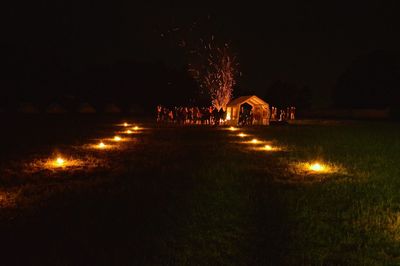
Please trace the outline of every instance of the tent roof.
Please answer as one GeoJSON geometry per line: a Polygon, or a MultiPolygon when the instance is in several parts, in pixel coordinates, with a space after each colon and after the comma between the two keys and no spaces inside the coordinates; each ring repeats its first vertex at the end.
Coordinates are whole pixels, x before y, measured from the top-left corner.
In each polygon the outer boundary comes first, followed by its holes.
{"type": "Polygon", "coordinates": [[[247,103],[251,105],[267,105],[268,107],[268,104],[260,98],[254,95],[249,95],[251,96],[242,96],[232,100],[232,101],[228,103],[227,107],[232,107],[243,104],[243,103],[247,103]]]}

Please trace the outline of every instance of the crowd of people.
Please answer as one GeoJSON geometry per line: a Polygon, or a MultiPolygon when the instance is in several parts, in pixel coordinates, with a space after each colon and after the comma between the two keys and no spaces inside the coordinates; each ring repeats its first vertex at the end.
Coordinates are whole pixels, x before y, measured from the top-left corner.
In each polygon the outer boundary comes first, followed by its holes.
{"type": "Polygon", "coordinates": [[[157,107],[157,122],[162,123],[162,122],[166,123],[189,124],[219,125],[225,122],[226,116],[226,112],[222,108],[219,110],[216,108],[211,106],[209,107],[178,107],[168,108],[159,104],[157,107]]]}
{"type": "Polygon", "coordinates": [[[270,120],[273,121],[279,121],[294,120],[295,118],[296,107],[288,107],[285,109],[279,109],[275,107],[272,107],[271,110],[271,115],[270,120]]]}
{"type": "MultiPolygon", "coordinates": [[[[157,122],[160,123],[192,124],[207,125],[221,125],[225,123],[226,119],[226,112],[222,108],[218,110],[217,108],[211,106],[209,107],[174,107],[170,108],[160,105],[158,105],[156,109],[157,122]]],[[[288,107],[285,109],[279,109],[275,107],[271,107],[269,120],[274,121],[280,121],[295,120],[296,107],[288,107]]],[[[241,126],[252,125],[255,118],[252,109],[241,107],[239,116],[238,125],[241,126]]]]}
{"type": "Polygon", "coordinates": [[[251,108],[244,108],[243,105],[240,109],[238,124],[240,126],[252,125],[254,120],[254,116],[253,112],[251,108]]]}

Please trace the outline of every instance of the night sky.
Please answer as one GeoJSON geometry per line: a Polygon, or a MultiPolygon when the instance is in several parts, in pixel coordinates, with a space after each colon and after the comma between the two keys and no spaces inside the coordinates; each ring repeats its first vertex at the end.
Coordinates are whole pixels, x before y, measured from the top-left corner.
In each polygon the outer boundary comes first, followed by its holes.
{"type": "Polygon", "coordinates": [[[322,4],[310,6],[302,1],[271,5],[265,7],[247,6],[234,6],[202,8],[187,8],[141,7],[134,1],[106,2],[56,4],[56,3],[35,2],[24,6],[13,4],[2,11],[2,42],[3,66],[6,70],[2,83],[22,95],[31,89],[40,90],[39,84],[49,79],[61,82],[70,82],[69,76],[83,71],[90,66],[98,64],[111,64],[121,61],[150,62],[163,62],[170,68],[181,68],[188,62],[178,44],[181,40],[194,41],[200,37],[213,35],[219,40],[229,42],[233,51],[237,54],[242,74],[238,82],[242,91],[262,93],[271,81],[279,79],[309,86],[314,93],[314,105],[326,105],[331,102],[330,93],[338,78],[356,57],[377,50],[399,51],[400,45],[397,22],[398,10],[395,6],[379,1],[372,3],[333,5],[322,4]],[[34,79],[35,86],[26,85],[34,79]]]}

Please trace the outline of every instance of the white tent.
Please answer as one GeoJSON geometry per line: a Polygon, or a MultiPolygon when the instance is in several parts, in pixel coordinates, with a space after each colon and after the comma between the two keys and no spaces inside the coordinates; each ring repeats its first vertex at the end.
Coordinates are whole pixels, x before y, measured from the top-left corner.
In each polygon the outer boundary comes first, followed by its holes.
{"type": "Polygon", "coordinates": [[[234,99],[228,103],[227,108],[226,119],[228,125],[238,125],[239,121],[239,117],[240,111],[241,106],[246,103],[252,107],[253,117],[253,125],[269,125],[270,111],[269,104],[264,101],[260,98],[254,95],[249,96],[242,96],[238,98],[234,99]]]}

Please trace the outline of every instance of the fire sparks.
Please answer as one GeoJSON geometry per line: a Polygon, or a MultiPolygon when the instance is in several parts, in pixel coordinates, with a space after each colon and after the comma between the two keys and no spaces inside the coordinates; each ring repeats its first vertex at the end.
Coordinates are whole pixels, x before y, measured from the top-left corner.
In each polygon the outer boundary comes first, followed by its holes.
{"type": "Polygon", "coordinates": [[[201,88],[210,95],[212,101],[212,105],[218,109],[225,108],[232,97],[233,88],[236,83],[236,77],[239,72],[238,67],[237,58],[233,55],[229,46],[227,43],[221,44],[217,44],[213,37],[209,42],[201,39],[202,43],[199,48],[201,48],[195,54],[196,56],[190,64],[189,72],[198,82],[201,88]]]}

